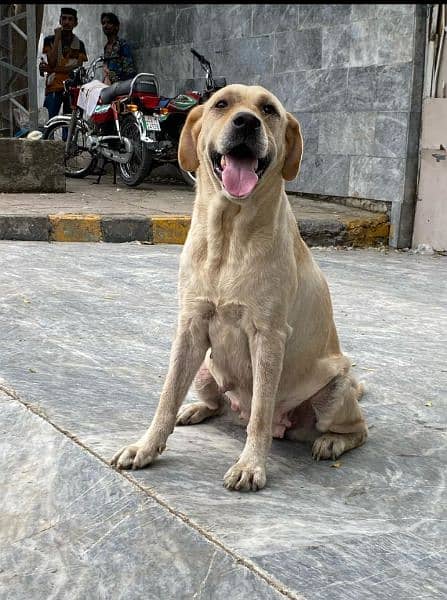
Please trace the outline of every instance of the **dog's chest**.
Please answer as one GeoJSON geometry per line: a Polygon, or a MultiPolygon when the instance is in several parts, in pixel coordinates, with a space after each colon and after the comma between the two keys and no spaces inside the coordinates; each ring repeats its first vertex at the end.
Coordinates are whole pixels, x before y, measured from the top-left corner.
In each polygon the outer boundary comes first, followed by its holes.
{"type": "Polygon", "coordinates": [[[245,324],[247,309],[243,306],[231,303],[216,306],[214,313],[209,322],[209,336],[211,348],[211,360],[214,367],[221,376],[221,383],[223,387],[236,385],[243,387],[251,387],[252,376],[251,371],[251,364],[248,335],[245,324]]]}
{"type": "Polygon", "coordinates": [[[223,303],[221,304],[214,304],[215,308],[209,321],[209,336],[212,348],[217,351],[218,348],[229,349],[236,344],[248,347],[248,337],[244,325],[244,321],[246,317],[246,307],[233,303],[223,303]]]}

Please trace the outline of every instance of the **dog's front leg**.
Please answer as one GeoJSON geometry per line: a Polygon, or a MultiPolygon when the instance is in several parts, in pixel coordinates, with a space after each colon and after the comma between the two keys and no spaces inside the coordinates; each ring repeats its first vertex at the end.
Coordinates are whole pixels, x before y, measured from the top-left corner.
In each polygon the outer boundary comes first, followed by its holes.
{"type": "Polygon", "coordinates": [[[177,412],[203,360],[209,345],[208,330],[208,320],[201,314],[180,322],[171,351],[169,368],[155,415],[150,426],[142,438],[132,445],[126,446],[116,453],[112,460],[111,464],[124,469],[134,469],[141,468],[151,463],[165,449],[167,439],[174,429],[177,412]]]}
{"type": "Polygon", "coordinates": [[[276,396],[282,370],[285,346],[286,334],[277,331],[263,333],[257,332],[253,338],[252,349],[253,379],[253,388],[251,414],[247,428],[247,437],[244,449],[239,459],[224,476],[224,484],[226,488],[244,491],[263,489],[266,482],[266,461],[272,440],[272,425],[276,396]]]}

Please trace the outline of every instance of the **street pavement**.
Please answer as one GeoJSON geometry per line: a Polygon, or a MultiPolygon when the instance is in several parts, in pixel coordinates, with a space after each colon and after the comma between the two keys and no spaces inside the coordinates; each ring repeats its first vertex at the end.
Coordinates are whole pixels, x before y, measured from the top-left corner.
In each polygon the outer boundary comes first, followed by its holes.
{"type": "Polygon", "coordinates": [[[246,432],[226,416],[195,426],[175,428],[164,454],[147,470],[120,473],[107,464],[116,449],[140,437],[154,413],[165,375],[177,314],[177,275],[180,245],[53,243],[0,241],[0,464],[0,597],[7,599],[192,599],[301,598],[307,600],[439,600],[446,598],[446,409],[447,257],[385,250],[312,249],[329,282],[340,339],[367,391],[361,403],[371,430],[368,443],[334,461],[313,462],[308,445],[275,439],[268,459],[268,487],[251,495],[225,490],[222,477],[241,453],[246,432]]]}

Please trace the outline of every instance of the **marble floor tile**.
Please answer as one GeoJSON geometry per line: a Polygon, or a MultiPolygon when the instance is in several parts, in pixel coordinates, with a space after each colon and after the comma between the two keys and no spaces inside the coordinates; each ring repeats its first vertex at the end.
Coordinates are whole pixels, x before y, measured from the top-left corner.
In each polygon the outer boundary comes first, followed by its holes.
{"type": "MultiPolygon", "coordinates": [[[[305,599],[441,598],[446,595],[446,406],[447,258],[391,251],[314,249],[313,253],[328,278],[341,345],[355,363],[355,372],[367,387],[362,406],[371,429],[368,443],[340,458],[341,467],[332,469],[331,461],[313,462],[308,445],[275,440],[268,460],[268,487],[255,494],[230,493],[222,487],[222,477],[242,450],[246,433],[227,416],[195,426],[176,428],[163,455],[150,468],[128,474],[136,483],[224,545],[305,599]]],[[[81,441],[85,446],[107,461],[121,445],[137,439],[151,421],[166,371],[177,312],[176,290],[179,247],[126,244],[52,244],[0,242],[0,329],[2,333],[0,371],[4,387],[13,390],[45,418],[81,441]]],[[[76,477],[69,472],[58,481],[61,488],[76,477]]],[[[25,443],[20,452],[33,452],[25,443]]]]}
{"type": "Polygon", "coordinates": [[[148,496],[116,472],[15,400],[0,392],[1,429],[0,456],[2,471],[0,486],[0,598],[38,600],[42,598],[79,599],[201,599],[254,597],[265,599],[285,597],[265,581],[148,496]]]}

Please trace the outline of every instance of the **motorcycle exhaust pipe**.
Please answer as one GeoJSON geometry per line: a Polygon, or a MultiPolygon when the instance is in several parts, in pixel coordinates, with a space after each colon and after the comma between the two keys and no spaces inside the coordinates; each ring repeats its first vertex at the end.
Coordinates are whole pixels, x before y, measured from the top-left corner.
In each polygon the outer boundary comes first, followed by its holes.
{"type": "Polygon", "coordinates": [[[87,136],[86,145],[89,150],[94,150],[108,159],[118,163],[125,164],[129,162],[133,153],[133,146],[130,140],[125,137],[121,138],[121,142],[124,143],[125,149],[124,151],[115,150],[108,147],[107,143],[110,139],[116,142],[120,140],[116,136],[87,136]]]}
{"type": "Polygon", "coordinates": [[[129,162],[132,156],[133,151],[124,153],[117,152],[106,148],[101,148],[101,154],[108,159],[118,163],[125,164],[129,162]]]}

